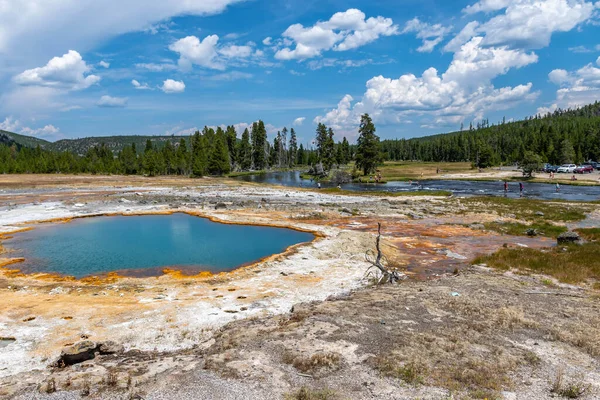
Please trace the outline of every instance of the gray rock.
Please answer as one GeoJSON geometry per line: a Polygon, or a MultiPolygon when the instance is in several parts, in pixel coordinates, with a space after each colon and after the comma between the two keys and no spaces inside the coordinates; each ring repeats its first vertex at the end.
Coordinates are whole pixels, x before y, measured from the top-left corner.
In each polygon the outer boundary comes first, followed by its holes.
{"type": "Polygon", "coordinates": [[[535,215],[538,216],[543,216],[546,214],[542,213],[544,212],[539,211],[535,212],[535,215]]]}
{"type": "Polygon", "coordinates": [[[581,239],[579,235],[575,232],[569,231],[570,232],[565,232],[559,235],[557,239],[557,242],[560,246],[561,244],[580,243],[581,239]]]}
{"type": "Polygon", "coordinates": [[[345,207],[340,209],[340,212],[349,214],[353,214],[352,210],[348,209],[350,208],[345,207]]]}
{"type": "Polygon", "coordinates": [[[227,207],[226,203],[220,202],[215,205],[215,210],[224,209],[228,208],[227,207]]]}
{"type": "Polygon", "coordinates": [[[125,351],[124,346],[117,343],[113,341],[105,341],[107,342],[99,343],[98,345],[98,349],[100,353],[100,354],[105,355],[111,354],[122,353],[125,351]]]}
{"type": "Polygon", "coordinates": [[[63,366],[67,366],[83,362],[94,358],[97,347],[96,343],[86,340],[64,348],[61,353],[60,357],[56,365],[63,366]]]}
{"type": "Polygon", "coordinates": [[[469,226],[471,229],[478,230],[485,230],[485,226],[483,224],[479,224],[475,223],[477,224],[472,224],[469,226]]]}
{"type": "Polygon", "coordinates": [[[539,234],[537,230],[532,228],[528,229],[527,229],[525,233],[529,236],[532,237],[537,236],[539,234]]]}

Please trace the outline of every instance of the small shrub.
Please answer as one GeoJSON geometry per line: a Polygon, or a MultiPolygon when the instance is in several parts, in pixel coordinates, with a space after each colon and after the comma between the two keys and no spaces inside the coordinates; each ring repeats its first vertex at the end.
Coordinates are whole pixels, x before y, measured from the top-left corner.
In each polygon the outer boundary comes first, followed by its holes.
{"type": "Polygon", "coordinates": [[[299,371],[305,373],[310,373],[326,369],[333,370],[337,368],[340,362],[340,357],[338,354],[330,352],[326,353],[316,353],[309,357],[300,355],[296,356],[290,352],[286,352],[283,356],[283,363],[290,364],[299,371]]]}
{"type": "Polygon", "coordinates": [[[424,380],[423,374],[427,373],[427,369],[425,365],[421,363],[413,361],[402,364],[398,363],[398,361],[390,357],[376,358],[375,364],[376,368],[382,373],[387,376],[403,380],[405,382],[412,385],[416,385],[423,384],[424,380]]]}
{"type": "Polygon", "coordinates": [[[580,381],[571,381],[567,382],[564,375],[564,371],[560,370],[557,374],[555,379],[551,387],[551,392],[560,396],[571,399],[576,399],[582,397],[589,388],[589,386],[580,381]]]}
{"type": "Polygon", "coordinates": [[[332,400],[336,398],[336,393],[328,389],[314,390],[303,387],[296,392],[290,393],[285,395],[285,400],[332,400]]]}

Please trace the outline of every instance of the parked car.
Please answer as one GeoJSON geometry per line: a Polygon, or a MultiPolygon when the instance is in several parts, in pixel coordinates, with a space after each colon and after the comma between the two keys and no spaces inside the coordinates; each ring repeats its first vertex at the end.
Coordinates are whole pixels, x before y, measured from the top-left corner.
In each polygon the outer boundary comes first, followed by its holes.
{"type": "Polygon", "coordinates": [[[577,165],[573,164],[563,164],[557,169],[557,173],[573,173],[574,171],[577,167],[577,165]]]}
{"type": "Polygon", "coordinates": [[[586,173],[591,173],[594,171],[594,167],[590,164],[587,164],[587,163],[575,168],[576,169],[572,172],[577,173],[583,174],[586,173]]]}
{"type": "Polygon", "coordinates": [[[554,166],[550,164],[546,164],[542,169],[543,172],[548,173],[552,173],[552,172],[556,173],[558,168],[558,166],[554,166]]]}

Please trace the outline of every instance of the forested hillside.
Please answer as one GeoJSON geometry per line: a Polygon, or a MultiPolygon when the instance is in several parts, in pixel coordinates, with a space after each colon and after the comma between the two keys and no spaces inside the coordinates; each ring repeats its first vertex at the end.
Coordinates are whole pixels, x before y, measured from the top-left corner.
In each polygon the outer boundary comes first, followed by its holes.
{"type": "Polygon", "coordinates": [[[557,110],[553,113],[542,116],[537,116],[514,122],[501,122],[492,126],[487,119],[462,131],[445,134],[405,140],[386,140],[381,143],[387,160],[413,160],[442,162],[469,161],[484,167],[497,164],[518,162],[523,159],[526,151],[530,151],[541,156],[542,161],[557,164],[571,162],[580,163],[584,161],[600,159],[600,102],[574,110],[557,110]]]}

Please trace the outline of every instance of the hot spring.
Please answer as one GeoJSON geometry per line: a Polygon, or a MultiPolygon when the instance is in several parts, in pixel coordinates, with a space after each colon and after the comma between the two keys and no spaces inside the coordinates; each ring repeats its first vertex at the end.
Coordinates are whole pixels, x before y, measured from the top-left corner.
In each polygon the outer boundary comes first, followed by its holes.
{"type": "Polygon", "coordinates": [[[66,224],[42,224],[29,231],[17,233],[11,238],[2,243],[12,257],[23,257],[25,261],[14,266],[26,273],[52,273],[80,278],[92,275],[99,275],[114,272],[130,276],[160,276],[164,268],[173,268],[187,274],[209,271],[214,273],[230,271],[274,254],[283,253],[289,246],[313,240],[314,234],[283,228],[222,224],[202,218],[181,213],[170,215],[118,216],[76,219],[66,224]]]}

